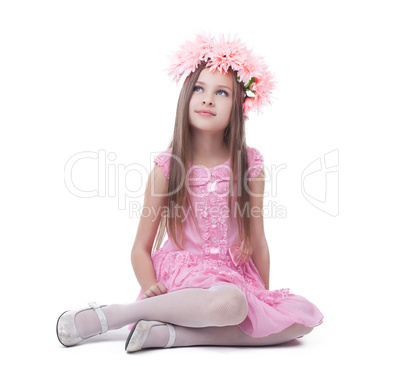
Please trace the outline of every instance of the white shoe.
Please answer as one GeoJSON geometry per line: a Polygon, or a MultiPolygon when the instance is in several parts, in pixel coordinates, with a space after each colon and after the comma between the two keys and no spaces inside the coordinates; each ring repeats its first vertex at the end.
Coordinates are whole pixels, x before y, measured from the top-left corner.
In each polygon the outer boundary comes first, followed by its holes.
{"type": "Polygon", "coordinates": [[[126,342],[125,349],[128,352],[133,352],[141,350],[144,343],[148,336],[150,331],[153,326],[162,325],[167,325],[169,332],[169,338],[168,342],[164,348],[168,348],[172,347],[175,341],[176,337],[176,332],[174,327],[172,324],[155,321],[139,320],[131,330],[126,342]]]}
{"type": "MultiPolygon", "coordinates": [[[[57,335],[58,339],[63,346],[69,347],[80,343],[83,339],[79,334],[76,328],[75,323],[75,316],[80,312],[86,310],[93,309],[96,313],[98,315],[101,326],[101,334],[102,334],[108,331],[108,324],[105,316],[100,306],[93,302],[89,304],[90,308],[85,308],[73,311],[67,311],[62,314],[57,321],[56,330],[57,335]]],[[[91,337],[87,337],[86,339],[91,337]]]]}

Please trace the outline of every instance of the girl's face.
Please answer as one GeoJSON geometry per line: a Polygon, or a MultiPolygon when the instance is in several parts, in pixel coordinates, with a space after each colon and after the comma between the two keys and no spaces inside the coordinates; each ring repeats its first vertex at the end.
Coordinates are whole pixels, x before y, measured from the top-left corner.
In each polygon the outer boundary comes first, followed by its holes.
{"type": "Polygon", "coordinates": [[[233,81],[232,77],[229,73],[225,74],[218,71],[210,72],[208,68],[204,68],[201,72],[195,85],[189,104],[189,118],[190,124],[193,128],[207,132],[216,132],[223,131],[229,123],[232,106],[233,92],[233,81]],[[211,112],[208,113],[202,111],[211,112]]]}

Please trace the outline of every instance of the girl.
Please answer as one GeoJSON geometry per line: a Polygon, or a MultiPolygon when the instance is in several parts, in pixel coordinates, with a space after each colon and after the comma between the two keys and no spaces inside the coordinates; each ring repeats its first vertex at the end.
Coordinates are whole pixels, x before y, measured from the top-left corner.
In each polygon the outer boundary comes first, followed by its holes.
{"type": "Polygon", "coordinates": [[[290,294],[289,289],[269,290],[270,256],[264,232],[262,211],[264,187],[263,157],[258,150],[247,146],[245,136],[245,122],[248,118],[248,112],[270,102],[269,98],[275,82],[262,59],[255,56],[238,40],[226,40],[223,35],[217,40],[205,35],[198,35],[195,41],[185,43],[176,55],[169,72],[177,82],[182,75],[186,76],[179,98],[173,138],[168,149],[154,159],[155,164],[148,181],[144,202],[144,206],[159,214],[157,218],[141,216],[132,252],[132,265],[141,289],[137,301],[131,304],[102,306],[91,303],[89,308],[64,312],[57,321],[57,337],[64,346],[72,346],[87,338],[134,323],[126,342],[126,351],[131,352],[153,347],[177,347],[197,345],[271,345],[286,342],[303,336],[322,323],[323,316],[316,306],[300,295],[290,294]],[[161,244],[166,231],[169,237],[161,248],[161,244]]]}

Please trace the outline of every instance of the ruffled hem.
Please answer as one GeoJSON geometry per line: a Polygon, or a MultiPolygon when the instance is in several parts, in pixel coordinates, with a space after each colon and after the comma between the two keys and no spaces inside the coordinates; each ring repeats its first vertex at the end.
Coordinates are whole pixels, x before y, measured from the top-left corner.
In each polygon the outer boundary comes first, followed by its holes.
{"type": "MultiPolygon", "coordinates": [[[[276,290],[266,290],[255,266],[251,259],[246,263],[236,266],[231,262],[224,262],[219,260],[203,259],[187,251],[167,250],[162,248],[152,255],[157,281],[163,281],[169,292],[187,288],[208,288],[222,284],[234,284],[245,294],[249,307],[249,311],[245,320],[238,325],[245,333],[252,337],[257,338],[280,332],[294,323],[299,323],[309,327],[314,327],[323,323],[323,315],[315,305],[302,296],[290,293],[288,287],[276,290]]],[[[143,296],[141,292],[137,300],[143,296]]]]}

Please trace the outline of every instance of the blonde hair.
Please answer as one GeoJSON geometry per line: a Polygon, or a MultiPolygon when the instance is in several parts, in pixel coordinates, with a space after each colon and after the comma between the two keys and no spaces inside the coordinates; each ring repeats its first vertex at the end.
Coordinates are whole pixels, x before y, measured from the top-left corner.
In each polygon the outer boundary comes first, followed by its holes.
{"type": "MultiPolygon", "coordinates": [[[[170,163],[167,206],[168,214],[162,216],[153,248],[153,252],[160,248],[166,231],[179,249],[184,250],[182,222],[174,215],[175,207],[182,207],[187,211],[191,205],[190,216],[196,226],[199,235],[201,236],[197,221],[194,216],[193,208],[184,184],[179,191],[178,189],[180,182],[184,182],[187,175],[189,161],[188,156],[192,151],[191,146],[189,118],[189,103],[197,80],[201,72],[207,66],[203,61],[194,72],[187,76],[180,93],[178,101],[173,136],[169,146],[172,150],[172,154],[179,159],[170,159],[170,163]],[[180,163],[184,164],[184,172],[180,163]]],[[[233,192],[233,175],[237,176],[237,204],[242,213],[248,211],[244,209],[250,204],[249,183],[244,176],[247,172],[248,168],[247,149],[245,133],[245,121],[243,111],[243,104],[245,96],[244,86],[237,81],[237,73],[229,68],[228,72],[233,78],[233,100],[229,123],[224,132],[224,143],[230,149],[231,173],[228,198],[229,217],[231,217],[233,192]],[[244,172],[242,178],[236,174],[238,165],[240,172],[244,172]]],[[[244,241],[242,245],[242,256],[246,262],[252,254],[251,240],[250,219],[248,214],[243,218],[237,214],[237,220],[240,242],[244,241]]],[[[231,219],[229,224],[233,225],[231,219]]]]}

